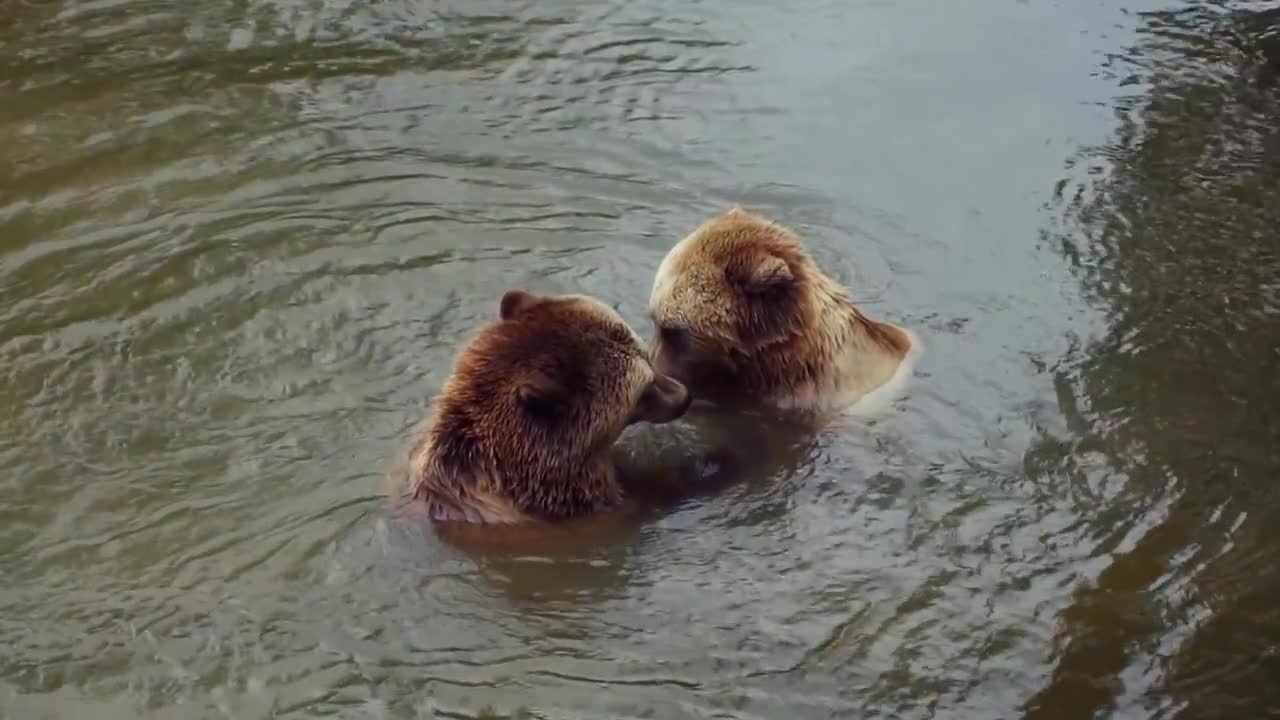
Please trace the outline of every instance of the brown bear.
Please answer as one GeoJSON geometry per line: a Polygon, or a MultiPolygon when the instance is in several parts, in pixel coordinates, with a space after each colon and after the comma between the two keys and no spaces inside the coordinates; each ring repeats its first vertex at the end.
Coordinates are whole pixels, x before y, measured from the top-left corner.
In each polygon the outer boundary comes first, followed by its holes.
{"type": "Polygon", "coordinates": [[[409,459],[409,492],[433,520],[491,524],[563,520],[619,506],[625,492],[610,450],[626,427],[636,422],[665,423],[684,415],[692,399],[683,384],[654,370],[642,340],[614,310],[595,299],[577,295],[541,296],[514,289],[501,298],[498,320],[485,326],[460,352],[409,459]]]}
{"type": "Polygon", "coordinates": [[[850,300],[846,289],[821,272],[793,231],[735,207],[703,224],[669,250],[657,271],[648,308],[658,333],[652,349],[656,371],[682,381],[696,397],[718,404],[822,414],[844,410],[909,368],[907,361],[918,341],[905,329],[867,318],[850,300]]]}

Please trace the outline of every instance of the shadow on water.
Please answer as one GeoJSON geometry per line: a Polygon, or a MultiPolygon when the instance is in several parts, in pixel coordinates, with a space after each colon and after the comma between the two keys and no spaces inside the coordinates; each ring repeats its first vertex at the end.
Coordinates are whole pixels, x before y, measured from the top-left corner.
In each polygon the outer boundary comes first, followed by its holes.
{"type": "Polygon", "coordinates": [[[1107,561],[1097,576],[1079,585],[1072,604],[1059,614],[1052,679],[1026,706],[1029,718],[1089,718],[1124,708],[1146,717],[1209,718],[1274,716],[1280,712],[1280,575],[1275,562],[1280,552],[1280,174],[1280,12],[1272,3],[1192,3],[1142,16],[1138,43],[1107,60],[1106,70],[1141,91],[1119,101],[1116,138],[1078,158],[1082,181],[1062,183],[1057,197],[1065,225],[1054,239],[1079,272],[1087,292],[1108,314],[1109,328],[1083,354],[1062,363],[1055,379],[1071,437],[1042,439],[1025,458],[1030,476],[1063,483],[1078,500],[1092,506],[1093,557],[1107,561]]]}

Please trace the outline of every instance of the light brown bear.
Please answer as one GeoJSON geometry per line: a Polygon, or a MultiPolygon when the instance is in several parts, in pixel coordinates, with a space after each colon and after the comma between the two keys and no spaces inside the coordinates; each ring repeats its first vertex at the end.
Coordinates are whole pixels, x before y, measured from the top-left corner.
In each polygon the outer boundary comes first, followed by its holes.
{"type": "Polygon", "coordinates": [[[684,382],[695,397],[723,405],[755,407],[820,415],[845,410],[910,367],[906,362],[918,341],[902,328],[869,319],[850,301],[846,289],[821,272],[795,234],[784,227],[735,207],[703,224],[669,250],[657,271],[648,308],[658,334],[652,350],[656,370],[684,382]]]}
{"type": "Polygon", "coordinates": [[[654,371],[642,340],[615,311],[593,298],[574,295],[542,296],[514,289],[501,298],[498,320],[487,325],[460,352],[409,459],[409,492],[433,520],[493,524],[564,520],[616,507],[624,500],[624,486],[609,452],[626,427],[636,422],[665,423],[682,416],[692,402],[682,383],[654,371]]]}

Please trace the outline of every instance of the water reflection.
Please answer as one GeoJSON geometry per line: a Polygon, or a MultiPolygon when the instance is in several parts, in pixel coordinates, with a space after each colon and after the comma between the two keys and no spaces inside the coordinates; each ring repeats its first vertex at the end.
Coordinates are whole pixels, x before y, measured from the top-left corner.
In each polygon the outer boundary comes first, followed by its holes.
{"type": "Polygon", "coordinates": [[[1031,717],[1093,717],[1120,707],[1147,716],[1210,717],[1263,715],[1280,711],[1276,644],[1280,639],[1280,617],[1272,603],[1280,577],[1265,559],[1279,552],[1280,493],[1273,482],[1280,468],[1279,368],[1280,254],[1275,228],[1280,227],[1280,89],[1275,82],[1280,52],[1280,12],[1264,3],[1192,4],[1143,15],[1138,44],[1109,61],[1107,70],[1142,90],[1117,105],[1121,127],[1114,141],[1081,157],[1091,177],[1064,188],[1060,198],[1069,230],[1061,239],[1067,257],[1077,264],[1088,291],[1108,309],[1109,327],[1086,351],[1057,370],[1072,439],[1045,439],[1027,459],[1031,473],[1069,484],[1093,509],[1094,555],[1109,558],[1100,573],[1075,592],[1075,602],[1060,614],[1054,680],[1029,702],[1031,717]]]}

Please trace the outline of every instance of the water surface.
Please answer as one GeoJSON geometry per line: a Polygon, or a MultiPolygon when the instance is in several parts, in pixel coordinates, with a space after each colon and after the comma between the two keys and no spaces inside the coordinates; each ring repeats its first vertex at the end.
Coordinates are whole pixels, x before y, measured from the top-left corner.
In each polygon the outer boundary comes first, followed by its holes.
{"type": "MultiPolygon", "coordinates": [[[[0,716],[20,718],[385,718],[468,717],[928,718],[1263,717],[1280,715],[1280,534],[1280,373],[1280,89],[1280,25],[1274,3],[838,2],[549,2],[14,0],[0,23],[0,407],[0,716]],[[910,390],[884,417],[766,445],[769,455],[736,487],[579,546],[474,554],[386,520],[383,480],[460,344],[511,287],[598,295],[640,326],[652,274],[668,246],[711,214],[738,203],[792,225],[870,314],[912,327],[929,345],[910,390]]],[[[699,435],[693,419],[674,429],[677,440],[699,435]]],[[[659,440],[629,435],[639,455],[659,440]]]]}

